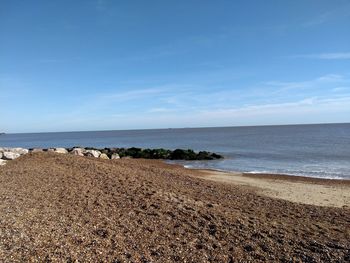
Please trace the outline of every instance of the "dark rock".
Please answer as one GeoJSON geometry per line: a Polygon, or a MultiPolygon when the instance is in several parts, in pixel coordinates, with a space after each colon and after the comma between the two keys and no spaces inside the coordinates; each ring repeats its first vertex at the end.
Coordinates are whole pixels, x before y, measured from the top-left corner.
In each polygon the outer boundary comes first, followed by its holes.
{"type": "Polygon", "coordinates": [[[205,151],[200,151],[197,155],[197,159],[200,160],[213,160],[214,158],[209,152],[205,151]]]}
{"type": "Polygon", "coordinates": [[[211,156],[212,158],[217,159],[221,159],[224,157],[220,155],[215,153],[212,153],[211,156]]]}
{"type": "MultiPolygon", "coordinates": [[[[218,154],[205,151],[196,152],[191,149],[183,150],[185,149],[177,149],[173,151],[167,149],[159,148],[152,149],[148,148],[144,149],[135,147],[127,148],[107,148],[100,149],[93,147],[80,147],[76,146],[72,148],[65,148],[68,152],[72,153],[76,149],[82,149],[85,155],[89,153],[97,151],[100,154],[106,154],[109,159],[116,159],[111,157],[117,154],[121,158],[129,157],[132,158],[157,159],[172,160],[211,160],[223,158],[224,157],[218,154]]],[[[55,151],[52,149],[42,149],[42,151],[55,151]]]]}
{"type": "Polygon", "coordinates": [[[170,159],[175,160],[197,160],[197,156],[195,152],[194,151],[190,149],[186,150],[180,149],[175,149],[170,155],[170,159]]]}
{"type": "Polygon", "coordinates": [[[177,149],[173,151],[170,156],[170,159],[175,160],[176,160],[186,159],[186,152],[184,150],[180,149],[177,149]]]}
{"type": "Polygon", "coordinates": [[[126,156],[129,156],[135,158],[142,158],[142,149],[140,148],[133,147],[131,148],[126,149],[126,156]]]}

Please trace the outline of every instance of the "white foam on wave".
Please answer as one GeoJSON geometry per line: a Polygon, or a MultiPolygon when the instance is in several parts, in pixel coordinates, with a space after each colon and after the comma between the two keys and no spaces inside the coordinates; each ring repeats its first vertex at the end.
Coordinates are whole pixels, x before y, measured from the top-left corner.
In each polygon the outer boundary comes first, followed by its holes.
{"type": "Polygon", "coordinates": [[[298,172],[294,173],[284,172],[266,171],[249,171],[244,173],[251,174],[270,174],[279,175],[298,176],[312,178],[324,179],[341,180],[347,179],[346,177],[335,175],[324,175],[326,174],[318,171],[314,173],[317,175],[313,174],[298,172]]]}
{"type": "Polygon", "coordinates": [[[252,170],[254,171],[249,171],[244,173],[253,174],[269,174],[267,173],[271,174],[274,172],[264,171],[256,171],[252,170]]]}
{"type": "Polygon", "coordinates": [[[347,176],[340,172],[334,171],[316,170],[310,171],[306,171],[298,170],[300,171],[288,170],[278,170],[280,171],[272,170],[257,170],[245,171],[240,169],[234,170],[226,169],[222,169],[215,167],[200,165],[197,164],[199,163],[194,164],[190,164],[186,163],[188,164],[182,164],[184,168],[189,169],[207,169],[222,172],[241,172],[249,174],[268,174],[279,175],[298,176],[312,178],[324,179],[339,180],[349,180],[350,176],[347,176]]]}

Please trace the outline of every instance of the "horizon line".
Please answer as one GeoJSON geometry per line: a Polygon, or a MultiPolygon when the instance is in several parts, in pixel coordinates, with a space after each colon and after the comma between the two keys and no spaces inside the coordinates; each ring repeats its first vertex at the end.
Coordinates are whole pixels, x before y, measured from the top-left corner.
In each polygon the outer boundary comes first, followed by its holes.
{"type": "Polygon", "coordinates": [[[309,126],[316,125],[329,125],[346,124],[350,124],[350,122],[326,122],[322,123],[297,123],[277,124],[273,124],[251,125],[244,125],[222,126],[206,126],[186,127],[182,127],[154,128],[147,128],[125,129],[121,129],[93,130],[87,130],[65,131],[59,131],[37,132],[9,132],[11,133],[4,132],[0,132],[0,135],[4,135],[25,134],[31,134],[54,133],[68,133],[91,132],[101,132],[124,131],[137,131],[160,130],[169,130],[192,129],[199,129],[222,128],[233,128],[256,127],[260,127],[283,126],[304,126],[311,125],[309,126]]]}

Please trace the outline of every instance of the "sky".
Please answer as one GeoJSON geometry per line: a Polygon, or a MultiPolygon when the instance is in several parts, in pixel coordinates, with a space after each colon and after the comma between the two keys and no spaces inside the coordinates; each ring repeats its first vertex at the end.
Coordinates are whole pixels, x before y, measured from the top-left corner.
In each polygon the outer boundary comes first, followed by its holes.
{"type": "Polygon", "coordinates": [[[0,0],[0,131],[11,133],[25,132],[73,131],[228,126],[350,122],[350,0],[253,0],[247,1],[217,0],[138,0],[124,1],[110,0],[40,1],[0,0]]]}

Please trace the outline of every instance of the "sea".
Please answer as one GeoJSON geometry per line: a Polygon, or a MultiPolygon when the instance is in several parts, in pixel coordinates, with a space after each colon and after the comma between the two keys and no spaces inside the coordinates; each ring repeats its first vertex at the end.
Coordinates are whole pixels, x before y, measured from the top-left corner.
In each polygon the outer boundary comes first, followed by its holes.
{"type": "Polygon", "coordinates": [[[177,162],[189,168],[201,168],[225,171],[234,171],[245,172],[254,174],[265,173],[283,174],[332,179],[350,179],[350,124],[285,125],[279,126],[220,127],[210,128],[151,129],[145,130],[86,131],[82,132],[60,132],[40,133],[0,134],[0,147],[14,147],[37,148],[87,146],[99,148],[110,147],[129,147],[177,149],[175,148],[192,149],[199,151],[204,150],[218,153],[223,155],[224,159],[209,161],[181,161],[177,162]]]}

